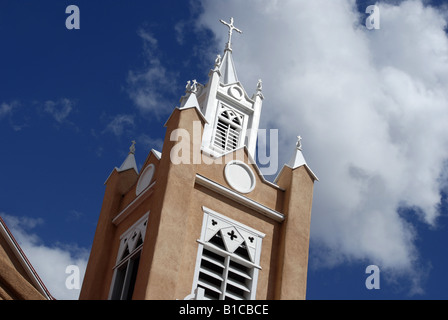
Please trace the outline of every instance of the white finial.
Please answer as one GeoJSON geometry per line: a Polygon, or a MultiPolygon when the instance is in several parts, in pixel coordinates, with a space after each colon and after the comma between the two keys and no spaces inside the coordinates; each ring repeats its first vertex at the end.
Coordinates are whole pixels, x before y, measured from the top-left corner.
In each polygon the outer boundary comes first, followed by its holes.
{"type": "Polygon", "coordinates": [[[260,78],[257,83],[257,92],[261,92],[262,90],[262,81],[260,78]]]}
{"type": "Polygon", "coordinates": [[[264,99],[264,97],[262,93],[262,81],[263,80],[259,79],[256,86],[256,91],[255,95],[261,98],[262,99],[264,99]]]}
{"type": "Polygon", "coordinates": [[[190,80],[188,80],[185,88],[186,88],[185,92],[188,93],[196,93],[197,91],[197,82],[196,80],[192,80],[192,85],[190,80]]]}
{"type": "Polygon", "coordinates": [[[228,41],[226,45],[226,50],[231,50],[231,39],[233,30],[234,30],[239,33],[242,34],[242,31],[237,28],[233,25],[233,17],[230,18],[230,23],[228,23],[225,21],[221,19],[222,20],[218,20],[229,28],[228,37],[228,41]]]}
{"type": "Polygon", "coordinates": [[[221,55],[218,54],[215,60],[215,64],[214,67],[216,71],[220,66],[222,61],[221,55]]]}
{"type": "Polygon", "coordinates": [[[136,141],[134,140],[130,141],[132,142],[132,144],[129,149],[130,151],[129,153],[131,154],[135,154],[135,147],[136,141]]]}
{"type": "Polygon", "coordinates": [[[191,87],[191,91],[192,93],[196,93],[197,91],[197,82],[195,78],[192,82],[193,82],[192,86],[191,87]]]}
{"type": "Polygon", "coordinates": [[[297,136],[296,148],[299,150],[302,150],[302,144],[301,142],[302,138],[301,136],[297,136]]]}

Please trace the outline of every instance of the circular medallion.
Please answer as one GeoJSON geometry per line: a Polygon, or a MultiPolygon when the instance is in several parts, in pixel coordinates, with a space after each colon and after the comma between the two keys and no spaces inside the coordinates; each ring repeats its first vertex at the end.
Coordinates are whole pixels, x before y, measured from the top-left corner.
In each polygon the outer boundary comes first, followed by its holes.
{"type": "Polygon", "coordinates": [[[232,86],[231,88],[230,86],[228,93],[234,98],[238,100],[240,100],[242,99],[244,94],[241,88],[237,86],[232,86]]]}
{"type": "Polygon", "coordinates": [[[252,170],[248,165],[241,161],[237,160],[233,160],[226,165],[224,174],[227,182],[234,189],[239,192],[244,193],[248,193],[252,191],[255,187],[256,182],[254,174],[252,170]]]}
{"type": "Polygon", "coordinates": [[[136,191],[136,195],[138,195],[149,186],[154,174],[155,168],[153,164],[150,164],[145,168],[140,177],[137,184],[136,191]]]}

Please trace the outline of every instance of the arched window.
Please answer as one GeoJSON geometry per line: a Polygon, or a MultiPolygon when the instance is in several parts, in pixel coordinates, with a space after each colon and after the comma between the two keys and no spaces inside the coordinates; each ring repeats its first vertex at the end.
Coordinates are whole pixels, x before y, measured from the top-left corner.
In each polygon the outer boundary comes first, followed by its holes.
{"type": "Polygon", "coordinates": [[[135,284],[140,260],[140,256],[146,231],[148,220],[148,214],[144,214],[146,215],[125,232],[120,238],[120,245],[117,257],[117,262],[114,268],[114,275],[109,298],[113,300],[128,300],[132,299],[135,284]]]}
{"type": "Polygon", "coordinates": [[[242,125],[243,120],[243,116],[233,111],[222,107],[223,110],[219,113],[213,141],[213,145],[223,151],[228,151],[236,149],[238,147],[242,125]]]}

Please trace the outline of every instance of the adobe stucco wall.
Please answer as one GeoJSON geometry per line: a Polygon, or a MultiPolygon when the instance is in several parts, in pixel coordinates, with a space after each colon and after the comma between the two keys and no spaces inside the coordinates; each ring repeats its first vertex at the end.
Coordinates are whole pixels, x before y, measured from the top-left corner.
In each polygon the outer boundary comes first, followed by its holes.
{"type": "MultiPolygon", "coordinates": [[[[304,166],[293,170],[286,168],[279,179],[279,188],[263,181],[256,172],[256,168],[250,164],[256,176],[256,188],[245,196],[269,208],[285,214],[285,222],[277,222],[247,207],[196,183],[196,173],[230,189],[224,175],[225,161],[209,164],[197,162],[198,157],[208,157],[201,154],[200,143],[190,140],[190,163],[174,164],[170,158],[170,151],[178,141],[170,141],[171,131],[182,127],[192,138],[199,122],[203,124],[196,108],[182,110],[175,109],[167,122],[167,128],[161,160],[150,156],[141,171],[150,163],[156,164],[156,171],[153,179],[155,183],[143,200],[132,206],[136,197],[135,190],[138,178],[133,170],[118,173],[114,171],[109,178],[93,246],[80,297],[82,299],[107,299],[111,283],[119,245],[119,237],[133,224],[149,210],[148,227],[144,241],[133,299],[182,299],[191,293],[197,256],[198,244],[202,227],[204,206],[265,234],[263,241],[257,290],[256,299],[304,299],[306,294],[306,278],[308,258],[309,232],[313,184],[313,180],[304,166]],[[129,214],[116,225],[112,223],[113,218],[130,204],[129,214]]],[[[246,163],[250,162],[245,150],[240,148],[240,158],[246,163]]],[[[201,136],[196,133],[196,138],[201,140],[201,136]]]]}

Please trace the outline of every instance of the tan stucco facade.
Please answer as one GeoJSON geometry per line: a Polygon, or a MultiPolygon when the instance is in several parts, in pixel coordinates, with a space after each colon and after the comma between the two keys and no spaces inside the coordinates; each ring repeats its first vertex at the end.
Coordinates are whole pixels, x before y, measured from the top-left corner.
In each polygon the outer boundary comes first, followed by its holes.
{"type": "Polygon", "coordinates": [[[274,219],[242,201],[237,201],[198,182],[199,175],[237,194],[227,182],[224,173],[228,157],[213,160],[201,152],[200,143],[192,138],[190,142],[190,163],[174,164],[170,158],[171,149],[180,142],[169,140],[173,131],[180,128],[185,130],[196,139],[202,138],[193,132],[199,122],[204,127],[204,121],[197,108],[180,109],[176,108],[166,123],[166,132],[161,159],[151,151],[139,174],[150,164],[155,165],[155,173],[149,188],[136,197],[136,191],[139,175],[133,170],[119,171],[114,169],[107,181],[103,203],[81,292],[80,299],[108,299],[118,252],[121,235],[140,218],[150,212],[133,295],[133,299],[183,299],[192,292],[193,281],[204,213],[204,206],[265,234],[262,242],[256,299],[305,299],[307,272],[311,209],[313,194],[314,177],[305,165],[294,169],[285,166],[275,184],[265,181],[255,165],[251,163],[246,147],[238,149],[239,159],[248,164],[255,173],[256,185],[252,192],[241,196],[281,215],[282,219],[274,219]]]}

